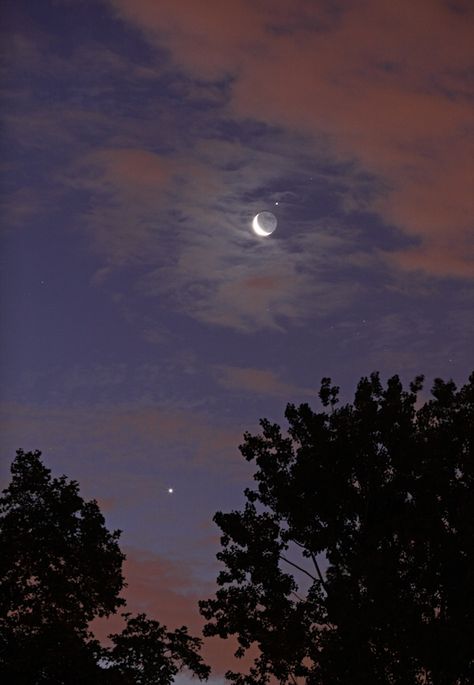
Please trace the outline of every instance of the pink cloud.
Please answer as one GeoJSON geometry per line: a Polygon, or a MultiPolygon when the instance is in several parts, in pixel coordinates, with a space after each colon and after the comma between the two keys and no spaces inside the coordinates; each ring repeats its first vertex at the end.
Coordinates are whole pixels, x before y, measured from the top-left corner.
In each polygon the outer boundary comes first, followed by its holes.
{"type": "Polygon", "coordinates": [[[95,156],[97,162],[102,163],[106,176],[120,185],[125,187],[136,186],[140,188],[151,186],[155,191],[167,181],[170,175],[169,162],[158,155],[142,149],[108,149],[97,152],[95,156]]]}
{"type": "MultiPolygon", "coordinates": [[[[135,613],[142,612],[166,625],[171,630],[186,624],[191,634],[201,636],[202,628],[205,622],[199,613],[198,601],[213,595],[214,583],[197,579],[182,563],[174,562],[147,551],[128,547],[123,570],[128,587],[122,593],[127,603],[126,610],[135,613]]],[[[236,666],[236,661],[233,655],[237,646],[233,639],[224,640],[211,638],[204,641],[202,656],[213,668],[213,676],[222,675],[229,669],[236,666]]],[[[123,626],[123,620],[118,615],[107,619],[98,619],[93,622],[91,627],[98,638],[106,642],[107,634],[120,631],[123,626]]],[[[250,656],[238,662],[238,668],[247,668],[250,656]]]]}
{"type": "Polygon", "coordinates": [[[290,383],[281,380],[277,374],[269,370],[246,367],[240,367],[220,365],[215,367],[219,383],[224,387],[228,389],[265,395],[281,398],[288,400],[293,396],[315,396],[315,391],[308,388],[302,388],[290,383]]]}
{"type": "Polygon", "coordinates": [[[140,199],[145,200],[150,200],[150,192],[154,198],[162,194],[173,178],[174,165],[170,159],[140,148],[123,148],[100,148],[85,155],[77,161],[66,179],[67,183],[75,187],[82,187],[90,190],[115,194],[126,194],[128,201],[140,199]]]}
{"type": "Polygon", "coordinates": [[[196,77],[210,79],[230,73],[234,79],[230,107],[234,115],[258,119],[318,138],[325,136],[333,153],[342,160],[353,159],[383,180],[388,191],[372,205],[388,223],[393,223],[419,242],[419,248],[395,256],[395,264],[405,269],[419,269],[437,275],[471,276],[472,246],[468,240],[471,232],[473,159],[472,114],[464,78],[472,60],[472,6],[461,2],[456,9],[441,1],[425,0],[416,3],[369,0],[346,4],[339,14],[331,13],[325,2],[268,2],[256,3],[245,0],[197,5],[190,0],[179,4],[169,1],[156,3],[151,0],[109,0],[121,17],[140,26],[149,38],[169,50],[176,64],[196,77]],[[442,259],[447,243],[451,250],[442,259]]]}

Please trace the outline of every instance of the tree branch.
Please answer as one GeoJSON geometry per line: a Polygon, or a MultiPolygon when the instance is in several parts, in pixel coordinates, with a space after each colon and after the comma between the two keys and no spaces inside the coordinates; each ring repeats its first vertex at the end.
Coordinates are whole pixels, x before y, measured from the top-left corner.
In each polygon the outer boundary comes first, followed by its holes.
{"type": "Polygon", "coordinates": [[[297,592],[293,590],[291,593],[293,595],[301,602],[305,601],[303,597],[300,596],[297,592]]]}
{"type": "Polygon", "coordinates": [[[322,586],[326,593],[326,595],[328,594],[327,587],[318,564],[316,557],[313,552],[310,552],[310,556],[313,562],[319,577],[322,586]]]}
{"type": "Polygon", "coordinates": [[[293,538],[289,538],[289,540],[298,546],[303,549],[306,549],[306,546],[297,540],[293,538]]]}
{"type": "Polygon", "coordinates": [[[286,558],[282,555],[280,553],[279,558],[281,559],[299,570],[303,573],[310,577],[313,581],[314,581],[318,580],[311,574],[303,568],[291,561],[286,558]]]}
{"type": "MultiPolygon", "coordinates": [[[[309,555],[312,560],[318,575],[319,579],[324,590],[328,595],[327,587],[318,564],[316,557],[313,552],[309,551],[309,555]]],[[[293,538],[288,539],[302,549],[307,550],[306,546],[297,540],[293,538]]],[[[292,564],[301,570],[315,580],[317,579],[306,571],[295,564],[292,564]]],[[[280,557],[289,563],[293,563],[286,559],[280,555],[280,557]]]]}

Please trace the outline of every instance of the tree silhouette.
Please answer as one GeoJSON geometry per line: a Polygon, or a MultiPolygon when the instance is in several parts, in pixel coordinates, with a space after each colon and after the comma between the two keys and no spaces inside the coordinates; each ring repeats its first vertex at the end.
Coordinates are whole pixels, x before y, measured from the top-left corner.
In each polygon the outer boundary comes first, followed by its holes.
{"type": "Polygon", "coordinates": [[[210,670],[208,666],[204,664],[198,652],[201,645],[201,640],[190,636],[185,627],[170,632],[156,620],[148,619],[143,613],[133,617],[129,614],[125,614],[127,622],[126,628],[120,633],[110,636],[114,646],[108,653],[107,658],[111,673],[118,673],[122,678],[121,682],[139,685],[167,685],[173,682],[174,676],[185,666],[201,679],[205,679],[209,676],[210,670]]]}
{"type": "Polygon", "coordinates": [[[95,683],[119,685],[167,685],[173,675],[186,666],[202,680],[210,673],[198,654],[200,639],[189,637],[185,627],[169,633],[165,627],[141,614],[137,618],[125,613],[126,626],[121,634],[112,636],[113,648],[106,649],[95,640],[88,627],[93,618],[113,614],[126,602],[118,596],[124,584],[121,568],[124,557],[118,545],[120,531],[109,532],[96,501],[85,502],[80,496],[78,483],[65,477],[53,478],[41,460],[41,453],[18,451],[11,468],[12,479],[0,500],[0,681],[17,685],[95,683]]]}
{"type": "Polygon", "coordinates": [[[223,532],[218,559],[225,564],[217,579],[219,587],[215,597],[200,603],[202,615],[208,620],[204,633],[222,637],[238,636],[240,657],[254,642],[260,649],[248,675],[229,672],[226,677],[240,685],[264,684],[274,677],[281,683],[295,683],[299,677],[309,685],[466,685],[474,683],[474,374],[459,392],[453,382],[435,381],[431,400],[417,409],[417,397],[424,379],[418,376],[406,392],[396,375],[383,388],[377,373],[360,380],[353,403],[337,408],[339,389],[323,378],[319,396],[326,410],[316,413],[306,404],[287,407],[288,434],[266,419],[261,421],[262,435],[246,434],[240,451],[248,461],[256,460],[256,489],[247,489],[244,510],[216,514],[214,519],[223,532]]]}

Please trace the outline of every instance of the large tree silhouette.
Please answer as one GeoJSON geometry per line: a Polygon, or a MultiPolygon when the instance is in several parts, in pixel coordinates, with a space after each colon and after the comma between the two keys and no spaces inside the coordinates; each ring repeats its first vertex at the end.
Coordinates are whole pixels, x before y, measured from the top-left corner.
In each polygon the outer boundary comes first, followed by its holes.
{"type": "Polygon", "coordinates": [[[199,656],[200,640],[189,636],[185,627],[172,632],[142,614],[135,617],[125,613],[126,626],[121,634],[112,635],[112,647],[106,649],[95,640],[87,627],[94,617],[113,614],[126,603],[118,596],[124,584],[121,568],[124,557],[118,545],[119,531],[109,532],[96,501],[85,502],[80,495],[78,483],[64,477],[54,478],[42,462],[40,451],[25,453],[20,449],[11,467],[12,479],[0,500],[0,682],[14,685],[65,684],[167,685],[181,668],[186,667],[200,678],[207,678],[209,670],[199,656]]]}
{"type": "Polygon", "coordinates": [[[208,621],[204,634],[226,637],[236,635],[240,645],[237,655],[241,657],[252,644],[258,644],[259,652],[248,675],[228,672],[227,677],[239,684],[267,683],[273,675],[282,684],[301,678],[310,685],[466,685],[474,683],[474,373],[459,391],[452,382],[435,381],[431,400],[418,408],[417,395],[423,386],[421,376],[405,391],[396,375],[383,388],[377,373],[359,382],[353,403],[337,408],[338,389],[324,378],[319,395],[326,409],[316,413],[306,404],[287,407],[288,432],[284,434],[278,425],[262,420],[262,435],[246,435],[240,451],[248,461],[256,461],[256,489],[247,489],[245,509],[214,516],[223,533],[218,557],[225,565],[218,577],[219,588],[214,598],[201,602],[201,612],[208,621]]]}

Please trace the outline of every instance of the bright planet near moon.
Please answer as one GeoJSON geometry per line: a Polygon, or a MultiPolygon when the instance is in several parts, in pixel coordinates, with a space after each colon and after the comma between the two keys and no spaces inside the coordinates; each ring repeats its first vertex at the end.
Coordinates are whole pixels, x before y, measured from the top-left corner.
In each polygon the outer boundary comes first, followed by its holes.
{"type": "Polygon", "coordinates": [[[275,230],[277,226],[277,220],[274,214],[268,211],[262,211],[257,214],[253,219],[252,224],[253,231],[259,236],[266,237],[272,234],[275,230]]]}

